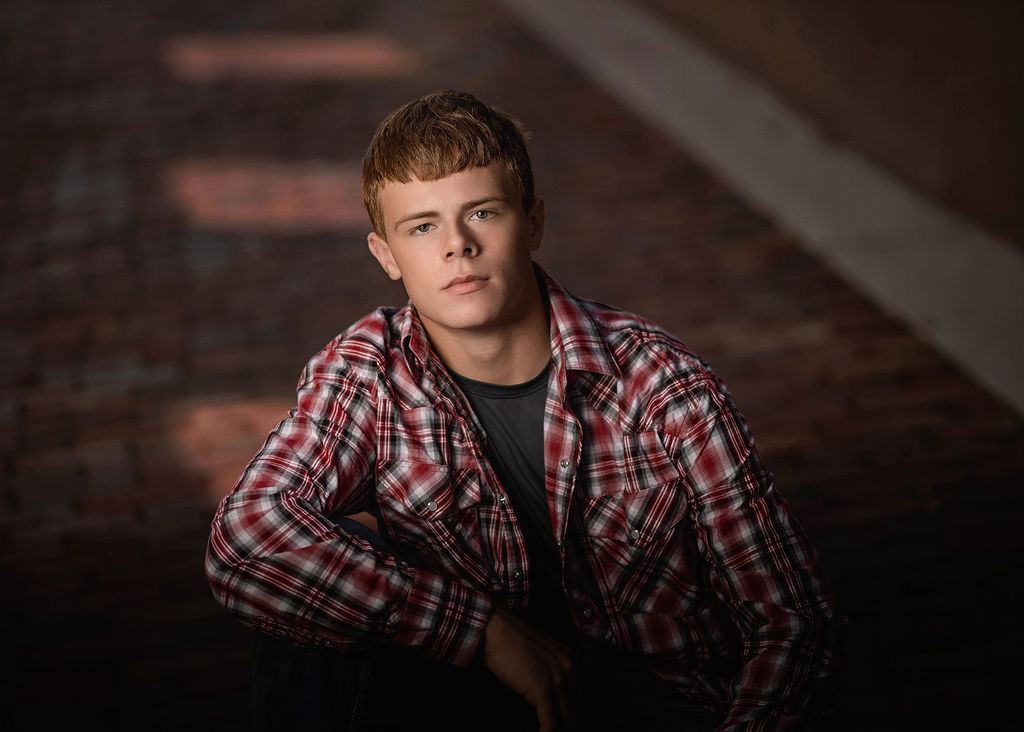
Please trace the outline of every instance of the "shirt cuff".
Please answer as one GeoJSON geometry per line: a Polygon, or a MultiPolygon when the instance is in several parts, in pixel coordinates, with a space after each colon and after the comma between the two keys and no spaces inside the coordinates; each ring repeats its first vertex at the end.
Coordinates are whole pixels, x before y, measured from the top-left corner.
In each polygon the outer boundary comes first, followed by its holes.
{"type": "Polygon", "coordinates": [[[417,648],[432,657],[464,668],[470,664],[483,640],[484,631],[491,614],[492,600],[487,594],[477,591],[458,581],[424,570],[414,570],[412,587],[405,600],[393,608],[384,630],[391,639],[392,645],[417,648]]]}

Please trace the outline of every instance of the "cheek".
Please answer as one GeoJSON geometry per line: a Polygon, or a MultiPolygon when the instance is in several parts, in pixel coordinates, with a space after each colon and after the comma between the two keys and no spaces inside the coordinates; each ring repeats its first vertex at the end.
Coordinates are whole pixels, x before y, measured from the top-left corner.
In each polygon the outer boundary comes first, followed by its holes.
{"type": "Polygon", "coordinates": [[[394,252],[394,259],[396,266],[403,277],[403,279],[415,281],[422,278],[422,273],[425,271],[423,258],[412,250],[403,250],[398,252],[394,252]]]}
{"type": "Polygon", "coordinates": [[[418,262],[415,259],[403,261],[401,269],[403,282],[406,290],[412,296],[415,294],[428,294],[433,290],[431,273],[428,271],[423,262],[418,262]]]}

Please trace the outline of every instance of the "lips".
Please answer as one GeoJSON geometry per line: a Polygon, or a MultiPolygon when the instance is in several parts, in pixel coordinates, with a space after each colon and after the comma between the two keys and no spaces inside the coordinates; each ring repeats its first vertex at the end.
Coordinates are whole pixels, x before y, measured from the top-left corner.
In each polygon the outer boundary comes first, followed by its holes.
{"type": "Polygon", "coordinates": [[[466,275],[460,275],[452,279],[444,288],[445,291],[457,293],[470,292],[483,287],[488,278],[478,275],[468,274],[466,275]]]}

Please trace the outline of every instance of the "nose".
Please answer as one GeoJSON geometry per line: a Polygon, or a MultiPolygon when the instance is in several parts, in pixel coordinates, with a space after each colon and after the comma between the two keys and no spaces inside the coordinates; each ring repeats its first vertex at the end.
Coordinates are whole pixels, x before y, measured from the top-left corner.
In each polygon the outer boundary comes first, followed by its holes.
{"type": "Polygon", "coordinates": [[[478,253],[479,249],[477,244],[469,232],[465,231],[462,227],[456,227],[446,243],[444,256],[446,260],[452,260],[459,257],[473,257],[478,253]]]}

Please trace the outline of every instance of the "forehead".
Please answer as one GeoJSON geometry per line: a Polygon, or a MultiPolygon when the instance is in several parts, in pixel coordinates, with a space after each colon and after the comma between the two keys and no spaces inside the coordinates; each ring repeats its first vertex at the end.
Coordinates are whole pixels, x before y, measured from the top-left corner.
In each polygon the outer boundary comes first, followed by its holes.
{"type": "Polygon", "coordinates": [[[384,221],[389,223],[420,212],[442,213],[448,210],[459,208],[465,204],[491,198],[500,198],[510,202],[517,200],[515,188],[501,165],[494,163],[485,167],[473,167],[436,180],[421,180],[415,178],[408,182],[387,181],[380,187],[379,200],[384,221]]]}

